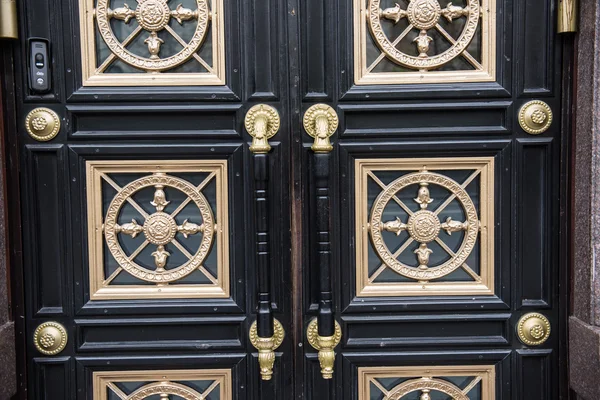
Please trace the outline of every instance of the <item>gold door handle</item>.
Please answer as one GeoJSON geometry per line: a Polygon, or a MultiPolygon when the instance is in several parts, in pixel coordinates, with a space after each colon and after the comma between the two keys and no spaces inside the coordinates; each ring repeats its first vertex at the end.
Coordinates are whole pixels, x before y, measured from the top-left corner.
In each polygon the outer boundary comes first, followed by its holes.
{"type": "Polygon", "coordinates": [[[257,319],[251,326],[249,333],[250,342],[258,351],[258,359],[262,380],[267,381],[272,379],[275,360],[275,350],[281,346],[285,336],[284,328],[281,323],[273,317],[273,311],[271,307],[271,289],[269,242],[269,220],[270,212],[268,192],[269,184],[269,153],[271,149],[268,139],[272,137],[278,132],[280,125],[280,118],[275,108],[264,104],[260,104],[252,107],[246,115],[245,122],[246,131],[254,138],[249,149],[253,153],[254,193],[254,214],[255,236],[256,240],[255,267],[258,272],[257,289],[257,319]]]}

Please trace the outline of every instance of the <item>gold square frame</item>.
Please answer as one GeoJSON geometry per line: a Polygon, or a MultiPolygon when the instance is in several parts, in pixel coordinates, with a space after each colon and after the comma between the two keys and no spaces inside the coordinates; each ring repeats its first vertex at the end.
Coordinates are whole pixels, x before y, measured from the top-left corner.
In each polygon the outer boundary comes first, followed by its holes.
{"type": "Polygon", "coordinates": [[[90,300],[118,300],[172,298],[230,298],[229,259],[228,182],[226,160],[142,160],[99,160],[86,162],[88,236],[90,300]],[[209,284],[145,285],[111,285],[106,283],[107,279],[104,269],[104,221],[102,195],[102,181],[109,173],[146,173],[150,175],[157,172],[166,173],[207,172],[216,182],[216,209],[214,213],[217,228],[214,235],[217,241],[217,277],[209,284]]]}
{"type": "Polygon", "coordinates": [[[395,400],[401,400],[403,396],[396,397],[394,394],[396,388],[396,396],[402,391],[412,392],[425,389],[433,383],[438,383],[438,387],[444,388],[443,382],[439,385],[438,377],[470,377],[474,379],[462,390],[451,384],[446,388],[453,391],[458,390],[464,398],[468,399],[467,395],[477,384],[481,383],[481,400],[495,400],[496,384],[496,376],[495,365],[461,365],[459,366],[397,366],[359,367],[358,372],[358,389],[359,395],[358,400],[371,400],[371,382],[384,394],[386,399],[395,400]],[[391,390],[384,388],[376,379],[403,378],[408,379],[391,390]],[[404,385],[404,390],[400,386],[404,385]]]}
{"type": "Polygon", "coordinates": [[[496,39],[497,35],[496,18],[496,0],[482,0],[482,21],[481,25],[482,45],[482,58],[481,67],[474,70],[411,72],[371,72],[380,61],[386,58],[382,51],[377,61],[368,65],[367,54],[367,45],[370,33],[367,26],[368,6],[368,0],[354,0],[353,10],[354,44],[354,81],[356,85],[420,84],[435,83],[458,83],[481,82],[492,82],[496,80],[496,39]]]}
{"type": "MultiPolygon", "coordinates": [[[[114,87],[131,86],[194,86],[225,85],[225,65],[224,4],[224,0],[212,0],[212,7],[210,11],[210,29],[212,33],[213,66],[203,65],[209,72],[187,73],[171,73],[167,72],[157,73],[106,73],[102,72],[103,65],[97,66],[97,61],[95,11],[95,0],[79,0],[79,8],[81,51],[82,81],[83,87],[90,86],[114,87]]],[[[111,52],[110,58],[115,55],[111,52]]]]}
{"type": "MultiPolygon", "coordinates": [[[[495,294],[494,281],[494,157],[458,157],[456,158],[440,158],[356,159],[355,164],[355,221],[356,249],[356,292],[358,297],[383,297],[465,295],[491,295],[495,294]],[[419,172],[425,165],[428,171],[445,170],[475,170],[474,176],[480,179],[479,221],[481,226],[479,234],[480,254],[479,265],[480,269],[479,278],[473,281],[435,281],[421,282],[417,280],[409,282],[374,282],[374,278],[369,275],[368,250],[372,243],[369,232],[369,218],[371,211],[368,206],[368,178],[376,171],[404,171],[419,172]]],[[[382,269],[386,265],[380,260],[382,269]]]]}
{"type": "Polygon", "coordinates": [[[93,372],[93,400],[108,400],[108,389],[114,392],[118,397],[128,400],[145,399],[143,394],[136,398],[135,393],[146,390],[148,395],[166,393],[181,396],[189,395],[193,398],[204,399],[218,387],[220,400],[233,400],[231,369],[219,369],[205,370],[199,369],[197,370],[180,370],[110,371],[99,371],[93,372]],[[182,384],[177,383],[177,381],[195,381],[193,380],[214,381],[202,394],[182,384]],[[115,384],[126,382],[151,382],[129,395],[122,392],[115,384]],[[165,392],[169,389],[173,392],[165,392]]]}

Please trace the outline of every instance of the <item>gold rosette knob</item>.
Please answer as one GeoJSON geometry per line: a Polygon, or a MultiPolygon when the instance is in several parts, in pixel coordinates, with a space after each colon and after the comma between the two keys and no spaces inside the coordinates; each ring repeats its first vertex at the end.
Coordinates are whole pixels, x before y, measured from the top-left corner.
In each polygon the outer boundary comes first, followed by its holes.
{"type": "Polygon", "coordinates": [[[249,333],[250,342],[258,351],[258,358],[261,376],[263,380],[267,381],[272,379],[274,363],[275,361],[275,350],[279,348],[283,341],[285,336],[285,332],[283,326],[278,320],[274,319],[274,332],[273,336],[269,338],[265,338],[258,336],[257,325],[256,321],[252,324],[249,333]]]}
{"type": "Polygon", "coordinates": [[[342,335],[341,327],[337,321],[335,323],[335,332],[333,336],[323,337],[318,334],[318,322],[316,318],[309,323],[307,330],[307,339],[309,343],[314,349],[318,351],[318,358],[320,363],[322,375],[324,379],[332,379],[333,377],[335,358],[335,348],[340,343],[342,335]]]}

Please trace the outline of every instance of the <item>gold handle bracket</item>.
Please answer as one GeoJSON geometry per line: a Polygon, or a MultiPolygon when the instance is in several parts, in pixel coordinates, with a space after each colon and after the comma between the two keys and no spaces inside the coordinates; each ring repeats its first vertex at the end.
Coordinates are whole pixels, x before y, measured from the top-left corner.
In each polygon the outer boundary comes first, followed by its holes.
{"type": "Polygon", "coordinates": [[[249,332],[250,342],[258,351],[258,358],[262,380],[268,381],[272,379],[274,363],[275,361],[275,350],[279,348],[285,337],[285,332],[283,326],[278,320],[274,319],[274,335],[269,338],[263,338],[258,336],[256,320],[252,325],[249,332]]]}
{"type": "Polygon", "coordinates": [[[325,104],[315,104],[308,109],[304,115],[303,124],[306,131],[310,136],[314,138],[314,144],[310,147],[313,151],[318,153],[329,152],[333,150],[333,147],[330,142],[330,138],[338,128],[339,122],[336,112],[333,108],[325,104]]]}
{"type": "Polygon", "coordinates": [[[558,33],[570,33],[578,31],[578,25],[577,21],[578,17],[578,7],[577,0],[559,0],[558,13],[558,25],[557,29],[558,33]]]}
{"type": "Polygon", "coordinates": [[[267,153],[272,149],[268,142],[268,139],[272,138],[279,130],[280,126],[280,118],[276,109],[271,106],[263,104],[259,104],[252,107],[247,113],[245,119],[245,127],[247,131],[253,138],[250,150],[254,153],[262,154],[267,153]]]}
{"type": "Polygon", "coordinates": [[[333,377],[335,358],[335,353],[334,349],[338,346],[341,341],[342,335],[341,327],[337,321],[335,323],[335,331],[334,336],[324,337],[318,335],[318,323],[316,318],[309,323],[307,330],[307,339],[309,343],[314,349],[318,351],[318,358],[320,363],[322,375],[324,379],[332,379],[333,377]]]}

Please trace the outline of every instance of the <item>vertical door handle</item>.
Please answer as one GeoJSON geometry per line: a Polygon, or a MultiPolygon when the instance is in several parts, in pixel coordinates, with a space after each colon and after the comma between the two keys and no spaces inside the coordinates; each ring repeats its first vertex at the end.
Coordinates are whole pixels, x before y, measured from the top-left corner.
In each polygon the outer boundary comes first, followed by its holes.
{"type": "Polygon", "coordinates": [[[330,138],[337,129],[338,125],[338,118],[334,109],[324,104],[317,104],[310,107],[304,115],[304,128],[309,135],[314,138],[314,143],[311,148],[313,152],[313,171],[315,183],[316,203],[316,228],[318,255],[319,297],[318,316],[310,322],[307,331],[307,339],[311,346],[317,350],[323,379],[333,379],[335,356],[334,348],[340,343],[342,334],[340,324],[334,319],[332,287],[330,225],[330,212],[331,202],[329,190],[330,160],[333,147],[330,142],[330,138]]]}
{"type": "Polygon", "coordinates": [[[258,301],[257,306],[257,319],[251,326],[249,333],[250,342],[258,351],[258,358],[262,380],[271,380],[275,359],[275,350],[282,344],[285,334],[284,329],[281,323],[273,317],[270,288],[271,284],[269,228],[269,200],[268,196],[269,174],[269,153],[271,149],[268,140],[278,132],[280,125],[280,119],[278,113],[273,107],[266,105],[256,105],[251,108],[246,115],[245,122],[246,129],[253,139],[250,149],[253,154],[254,172],[254,214],[255,236],[255,258],[258,275],[257,284],[258,301]]]}

